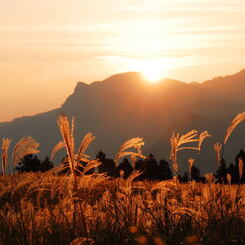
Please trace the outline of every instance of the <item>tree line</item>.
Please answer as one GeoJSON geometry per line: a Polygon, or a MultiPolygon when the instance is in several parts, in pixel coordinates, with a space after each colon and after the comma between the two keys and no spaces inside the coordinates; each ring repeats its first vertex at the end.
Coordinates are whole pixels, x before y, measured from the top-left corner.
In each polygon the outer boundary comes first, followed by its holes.
{"type": "MultiPolygon", "coordinates": [[[[90,174],[95,172],[108,174],[107,175],[112,178],[116,178],[120,177],[125,179],[129,177],[134,170],[139,170],[142,174],[135,180],[141,181],[145,180],[154,181],[159,181],[168,180],[173,178],[173,174],[168,162],[164,159],[157,161],[151,153],[144,159],[138,159],[133,164],[125,157],[117,166],[114,160],[106,157],[106,155],[102,150],[96,155],[96,159],[102,164],[95,168],[90,170],[85,174],[90,174]]],[[[234,162],[227,166],[225,159],[223,157],[220,161],[219,167],[213,175],[218,183],[225,183],[240,184],[245,183],[245,165],[241,171],[239,164],[239,160],[245,162],[245,152],[241,149],[236,156],[234,162]]],[[[42,161],[35,155],[30,154],[21,159],[16,168],[17,172],[21,173],[26,172],[46,172],[54,167],[54,163],[47,157],[42,161]]],[[[189,170],[177,176],[180,182],[184,183],[194,179],[197,182],[205,182],[205,176],[200,175],[200,170],[194,163],[189,170]]],[[[65,167],[57,175],[62,175],[69,174],[69,164],[67,156],[62,159],[61,164],[65,167]]],[[[77,170],[76,175],[80,174],[79,168],[85,167],[87,163],[81,161],[81,164],[77,170]]]]}

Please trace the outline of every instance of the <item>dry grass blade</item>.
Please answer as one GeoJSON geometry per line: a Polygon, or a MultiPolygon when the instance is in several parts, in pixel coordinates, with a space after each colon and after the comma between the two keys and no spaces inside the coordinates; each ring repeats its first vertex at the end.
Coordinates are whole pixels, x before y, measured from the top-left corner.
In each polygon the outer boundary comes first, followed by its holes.
{"type": "Polygon", "coordinates": [[[200,213],[195,211],[196,210],[194,210],[190,208],[185,207],[181,207],[177,209],[172,213],[174,214],[183,215],[187,215],[191,216],[196,217],[200,216],[200,213]]]}
{"type": "Polygon", "coordinates": [[[157,190],[157,189],[170,191],[174,191],[175,186],[176,188],[176,184],[177,183],[173,182],[173,180],[166,180],[162,181],[158,183],[153,186],[151,191],[153,191],[157,190]]]}
{"type": "Polygon", "coordinates": [[[222,144],[218,143],[216,143],[213,145],[215,153],[218,166],[219,166],[221,159],[221,154],[222,144]]]}
{"type": "Polygon", "coordinates": [[[140,153],[128,151],[124,151],[126,152],[122,152],[119,156],[119,158],[122,158],[128,156],[135,157],[136,158],[137,157],[145,159],[146,157],[140,153]]]}
{"type": "Polygon", "coordinates": [[[89,238],[83,237],[79,237],[81,238],[77,238],[72,241],[69,245],[92,245],[96,242],[95,241],[89,238]]]}
{"type": "Polygon", "coordinates": [[[50,160],[54,160],[53,159],[57,152],[63,148],[65,148],[65,144],[64,141],[59,141],[61,142],[58,142],[52,150],[50,158],[50,160]]]}
{"type": "Polygon", "coordinates": [[[6,173],[6,167],[8,164],[8,150],[10,145],[12,141],[11,139],[7,138],[3,138],[2,141],[2,174],[5,175],[6,173]]]}
{"type": "Polygon", "coordinates": [[[12,155],[13,163],[13,164],[14,169],[18,163],[21,159],[27,155],[40,153],[38,152],[41,152],[37,149],[40,145],[36,140],[29,136],[26,136],[17,142],[17,143],[14,148],[12,155]]]}
{"type": "Polygon", "coordinates": [[[140,157],[145,158],[142,153],[141,147],[145,144],[144,143],[143,138],[136,137],[128,140],[122,144],[118,151],[118,152],[115,157],[115,160],[114,160],[116,164],[117,165],[120,158],[121,158],[128,155],[131,156],[140,157]],[[137,152],[133,152],[129,151],[126,152],[124,151],[130,148],[134,148],[138,151],[137,152]]]}
{"type": "Polygon", "coordinates": [[[191,130],[191,131],[183,135],[179,138],[178,144],[179,146],[185,144],[192,142],[194,142],[198,141],[197,137],[198,133],[197,130],[191,130]]]}
{"type": "Polygon", "coordinates": [[[241,113],[239,113],[233,120],[227,129],[226,132],[224,139],[224,144],[226,144],[228,139],[234,130],[241,122],[245,120],[245,112],[241,113]]]}
{"type": "Polygon", "coordinates": [[[84,154],[84,153],[87,149],[88,147],[92,142],[95,138],[96,137],[91,134],[93,133],[88,132],[90,133],[86,134],[81,143],[78,151],[78,161],[83,157],[87,157],[89,156],[84,154]]]}
{"type": "Polygon", "coordinates": [[[142,172],[137,170],[134,170],[128,177],[126,180],[126,185],[128,185],[132,183],[134,179],[135,179],[142,174],[142,172]]]}

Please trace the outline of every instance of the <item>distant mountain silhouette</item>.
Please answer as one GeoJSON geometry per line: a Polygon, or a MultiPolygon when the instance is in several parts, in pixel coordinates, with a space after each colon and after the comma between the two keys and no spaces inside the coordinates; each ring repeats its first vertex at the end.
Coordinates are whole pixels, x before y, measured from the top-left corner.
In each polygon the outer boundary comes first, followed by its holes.
{"type": "MultiPolygon", "coordinates": [[[[49,154],[53,146],[61,139],[56,121],[59,113],[66,113],[69,117],[76,116],[76,123],[75,132],[77,141],[80,141],[85,134],[90,131],[97,137],[87,151],[94,157],[102,149],[109,157],[113,157],[120,145],[127,139],[138,136],[145,138],[145,154],[153,153],[157,157],[167,159],[169,154],[169,138],[173,131],[183,133],[192,129],[207,130],[214,136],[205,143],[200,159],[201,168],[203,172],[212,170],[215,161],[212,144],[218,141],[222,141],[225,130],[232,118],[239,112],[245,111],[245,70],[233,75],[218,78],[200,83],[186,83],[169,79],[164,79],[158,84],[150,84],[144,81],[140,73],[132,72],[114,75],[102,81],[89,84],[78,82],[73,94],[71,94],[60,108],[33,116],[18,118],[11,122],[0,123],[0,139],[4,137],[11,137],[15,142],[24,135],[30,135],[41,143],[41,155],[45,156],[49,154]]],[[[227,145],[226,155],[229,163],[241,148],[245,148],[245,126],[241,127],[235,131],[227,145]]],[[[183,156],[183,165],[186,160],[183,156]]]]}

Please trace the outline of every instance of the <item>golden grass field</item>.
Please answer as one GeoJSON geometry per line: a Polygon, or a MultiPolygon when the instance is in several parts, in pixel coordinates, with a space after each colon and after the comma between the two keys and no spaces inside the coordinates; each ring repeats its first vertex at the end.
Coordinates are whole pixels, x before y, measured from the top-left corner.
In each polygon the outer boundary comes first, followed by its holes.
{"type": "Polygon", "coordinates": [[[138,182],[132,180],[139,174],[135,172],[126,180],[119,178],[111,181],[104,175],[92,174],[77,178],[77,185],[75,189],[72,175],[59,177],[53,176],[48,173],[33,173],[17,174],[13,176],[4,176],[0,178],[0,244],[21,244],[25,245],[58,244],[153,244],[159,245],[168,244],[245,244],[245,187],[241,185],[231,185],[215,184],[210,178],[207,184],[196,183],[193,181],[186,184],[181,184],[176,180],[157,182],[150,182],[146,181],[138,182]]]}

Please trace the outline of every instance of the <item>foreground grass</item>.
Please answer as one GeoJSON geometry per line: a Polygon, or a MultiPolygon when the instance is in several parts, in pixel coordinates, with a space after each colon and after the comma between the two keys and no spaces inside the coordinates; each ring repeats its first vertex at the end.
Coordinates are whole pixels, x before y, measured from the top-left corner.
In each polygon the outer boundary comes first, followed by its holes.
{"type": "Polygon", "coordinates": [[[30,173],[0,177],[0,244],[13,245],[29,245],[58,244],[62,245],[89,244],[117,245],[124,244],[154,244],[158,245],[169,244],[228,244],[245,244],[245,187],[237,185],[224,185],[211,183],[205,184],[196,183],[180,184],[174,180],[157,183],[144,181],[140,182],[132,181],[134,176],[126,180],[121,179],[109,180],[105,175],[86,175],[78,179],[78,191],[74,191],[74,184],[71,177],[59,177],[48,174],[39,174],[30,173]],[[84,213],[88,234],[86,234],[82,220],[82,209],[84,213]]]}

